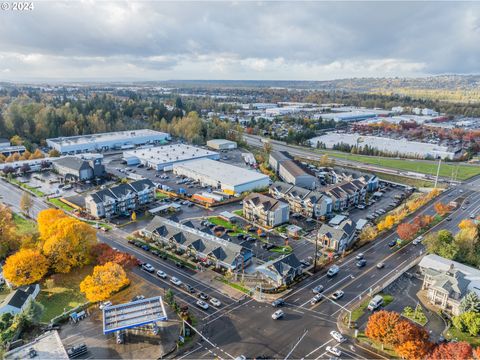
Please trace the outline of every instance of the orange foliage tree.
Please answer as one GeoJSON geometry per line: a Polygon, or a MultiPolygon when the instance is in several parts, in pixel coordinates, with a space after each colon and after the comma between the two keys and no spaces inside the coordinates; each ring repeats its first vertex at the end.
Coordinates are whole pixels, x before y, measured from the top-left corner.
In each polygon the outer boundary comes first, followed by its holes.
{"type": "Polygon", "coordinates": [[[409,340],[403,343],[402,343],[395,348],[396,353],[401,357],[405,359],[411,360],[424,359],[428,354],[431,348],[430,343],[420,340],[409,340]]]}
{"type": "Polygon", "coordinates": [[[401,240],[409,240],[413,238],[419,230],[419,229],[418,225],[410,223],[401,223],[397,228],[397,233],[401,240]]]}
{"type": "Polygon", "coordinates": [[[103,265],[95,266],[92,275],[88,275],[80,284],[80,289],[86,296],[89,301],[94,302],[106,300],[113,294],[129,284],[130,282],[125,272],[121,266],[112,262],[108,262],[103,265]]]}
{"type": "Polygon", "coordinates": [[[436,346],[428,357],[429,360],[467,360],[471,359],[473,355],[473,351],[471,345],[464,341],[462,342],[453,342],[443,343],[436,346]]]}
{"type": "Polygon", "coordinates": [[[436,202],[434,205],[434,209],[437,214],[441,216],[443,216],[447,214],[450,210],[450,208],[445,204],[441,202],[436,202]]]}
{"type": "Polygon", "coordinates": [[[382,310],[374,313],[369,318],[365,330],[365,335],[369,338],[380,342],[384,344],[393,345],[397,342],[396,326],[400,319],[399,313],[382,310]]]}
{"type": "Polygon", "coordinates": [[[3,270],[4,275],[7,280],[17,286],[29,285],[38,281],[41,280],[48,270],[48,260],[38,251],[27,249],[22,249],[7,258],[3,270]]]}
{"type": "Polygon", "coordinates": [[[129,268],[137,264],[137,259],[133,256],[127,253],[112,249],[108,244],[102,243],[98,243],[92,247],[92,255],[96,263],[96,264],[103,265],[108,262],[112,262],[120,265],[124,268],[129,268]]]}
{"type": "Polygon", "coordinates": [[[458,228],[462,230],[471,228],[475,228],[476,226],[476,224],[472,221],[468,219],[464,219],[458,224],[458,228]]]}
{"type": "Polygon", "coordinates": [[[43,252],[50,262],[53,270],[56,272],[66,273],[70,272],[73,267],[81,266],[89,263],[91,259],[91,248],[96,242],[96,235],[95,230],[85,223],[70,217],[64,217],[59,219],[51,226],[53,231],[48,238],[44,239],[43,248],[43,252]]]}

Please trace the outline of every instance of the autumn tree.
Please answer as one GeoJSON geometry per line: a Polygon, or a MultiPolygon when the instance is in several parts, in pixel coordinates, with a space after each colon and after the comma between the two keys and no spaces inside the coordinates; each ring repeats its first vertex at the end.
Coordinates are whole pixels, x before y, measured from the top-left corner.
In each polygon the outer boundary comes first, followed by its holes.
{"type": "Polygon", "coordinates": [[[15,222],[14,224],[13,214],[9,207],[5,205],[0,203],[0,259],[4,259],[7,255],[14,251],[19,249],[20,243],[18,235],[17,237],[15,222]]]}
{"type": "Polygon", "coordinates": [[[80,289],[86,296],[89,301],[94,302],[106,300],[113,294],[129,284],[130,282],[125,272],[121,266],[112,262],[108,262],[103,265],[95,266],[92,275],[88,275],[80,284],[80,289]]]}
{"type": "Polygon", "coordinates": [[[464,341],[462,342],[453,342],[443,343],[436,346],[428,357],[429,360],[469,360],[473,357],[473,353],[471,345],[464,341]]]}
{"type": "Polygon", "coordinates": [[[95,230],[85,223],[70,217],[62,217],[55,222],[52,226],[53,230],[48,238],[44,238],[43,248],[43,252],[49,260],[54,271],[64,273],[70,272],[73,267],[81,266],[89,263],[91,259],[91,248],[96,242],[96,235],[95,230]]]}
{"type": "Polygon", "coordinates": [[[46,240],[54,233],[55,229],[54,225],[59,219],[67,217],[67,216],[62,210],[51,208],[44,210],[40,211],[37,217],[37,221],[38,225],[39,233],[42,240],[46,240]]]}
{"type": "Polygon", "coordinates": [[[472,228],[475,228],[476,226],[474,222],[472,220],[468,219],[464,219],[458,224],[458,228],[461,230],[472,228]]]}
{"type": "Polygon", "coordinates": [[[412,360],[415,359],[423,359],[429,354],[431,347],[431,343],[425,341],[419,340],[409,340],[403,343],[394,348],[397,354],[404,359],[412,360]]]}
{"type": "Polygon", "coordinates": [[[397,233],[401,240],[410,240],[416,235],[420,228],[416,225],[411,223],[401,223],[397,228],[397,233]]]}
{"type": "Polygon", "coordinates": [[[444,257],[448,259],[454,259],[459,251],[459,246],[455,243],[454,238],[451,232],[447,230],[441,230],[436,233],[431,233],[427,236],[423,242],[426,247],[428,252],[444,257]]]}
{"type": "Polygon", "coordinates": [[[365,335],[369,338],[384,344],[392,345],[396,343],[397,339],[396,326],[400,319],[399,313],[382,310],[372,314],[369,318],[365,330],[365,335]]]}
{"type": "Polygon", "coordinates": [[[60,157],[60,155],[61,155],[59,151],[55,149],[53,149],[49,151],[48,156],[51,157],[60,157]]]}
{"type": "Polygon", "coordinates": [[[3,270],[4,275],[7,280],[17,286],[29,285],[38,281],[41,280],[48,270],[48,260],[38,251],[27,249],[22,249],[7,258],[3,270]]]}
{"type": "Polygon", "coordinates": [[[427,342],[429,338],[428,330],[415,324],[410,321],[402,319],[398,322],[395,327],[396,339],[395,343],[393,345],[397,346],[404,343],[408,341],[418,340],[420,341],[427,342]]]}
{"type": "Polygon", "coordinates": [[[92,247],[92,256],[96,264],[103,265],[108,262],[112,262],[120,265],[124,268],[129,268],[135,266],[137,263],[137,259],[133,256],[127,253],[112,249],[108,244],[102,243],[98,243],[92,247]]]}
{"type": "Polygon", "coordinates": [[[447,214],[450,210],[450,208],[445,204],[441,202],[436,202],[434,205],[434,209],[437,214],[441,216],[443,216],[447,214]]]}
{"type": "Polygon", "coordinates": [[[32,196],[28,193],[24,191],[22,194],[20,201],[20,207],[23,212],[28,215],[29,217],[30,211],[33,205],[33,201],[32,196]]]}

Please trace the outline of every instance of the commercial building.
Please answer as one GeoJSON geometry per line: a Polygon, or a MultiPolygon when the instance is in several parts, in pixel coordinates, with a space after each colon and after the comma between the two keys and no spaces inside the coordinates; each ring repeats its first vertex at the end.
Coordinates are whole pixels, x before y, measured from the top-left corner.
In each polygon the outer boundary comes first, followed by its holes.
{"type": "Polygon", "coordinates": [[[317,235],[317,240],[321,243],[323,248],[333,250],[338,252],[342,252],[352,245],[355,235],[356,229],[356,225],[354,221],[350,219],[346,219],[340,224],[336,226],[331,226],[324,223],[319,229],[317,235]]]}
{"type": "Polygon", "coordinates": [[[26,151],[26,150],[25,146],[12,146],[10,142],[7,138],[0,138],[0,154],[4,155],[5,156],[9,156],[15,153],[17,153],[21,154],[26,151]]]}
{"type": "Polygon", "coordinates": [[[88,195],[85,198],[85,208],[91,215],[97,218],[111,218],[115,216],[124,215],[128,216],[134,211],[149,203],[153,202],[155,198],[155,185],[148,179],[133,181],[132,183],[122,184],[109,188],[103,189],[88,195]]]}
{"type": "Polygon", "coordinates": [[[431,304],[448,313],[455,316],[460,314],[460,306],[462,298],[469,292],[474,292],[480,296],[480,270],[465,265],[439,256],[434,254],[430,254],[423,257],[419,264],[420,271],[424,274],[422,289],[427,292],[427,296],[431,304]]]}
{"type": "Polygon", "coordinates": [[[270,177],[256,171],[246,169],[206,158],[195,160],[172,165],[174,174],[185,176],[198,181],[205,186],[210,186],[214,188],[219,189],[228,194],[240,194],[247,191],[266,188],[270,185],[270,177]]]}
{"type": "Polygon", "coordinates": [[[259,193],[252,193],[243,199],[243,216],[247,219],[261,226],[271,228],[282,224],[288,222],[289,218],[289,205],[284,202],[259,193]]]}
{"type": "Polygon", "coordinates": [[[162,146],[125,151],[123,154],[123,160],[129,165],[143,164],[158,171],[169,171],[173,169],[172,165],[195,159],[209,158],[217,161],[221,157],[218,153],[198,147],[184,144],[171,144],[162,146]]]}
{"type": "Polygon", "coordinates": [[[377,112],[364,111],[355,111],[341,112],[323,113],[318,115],[324,120],[332,120],[336,122],[349,122],[360,121],[368,119],[375,118],[378,116],[377,112]]]}
{"type": "Polygon", "coordinates": [[[309,173],[304,169],[285,152],[272,151],[269,156],[269,164],[275,171],[281,179],[288,183],[298,186],[310,189],[314,189],[317,185],[317,178],[313,175],[309,173]]]}
{"type": "Polygon", "coordinates": [[[329,214],[333,211],[332,200],[327,196],[319,192],[310,190],[295,186],[282,182],[274,182],[269,189],[269,193],[274,197],[278,199],[282,199],[288,203],[292,212],[301,214],[306,217],[313,218],[318,218],[329,214]]]}
{"type": "Polygon", "coordinates": [[[294,282],[303,272],[303,267],[297,257],[292,253],[270,261],[264,264],[257,267],[257,272],[260,276],[264,278],[276,287],[287,286],[294,282]]]}
{"type": "Polygon", "coordinates": [[[202,231],[193,227],[182,224],[157,216],[141,231],[142,235],[161,244],[185,251],[186,253],[207,265],[213,264],[217,268],[222,268],[231,271],[237,270],[247,266],[251,262],[252,256],[251,250],[202,231]]]}
{"type": "Polygon", "coordinates": [[[138,146],[140,145],[161,143],[171,139],[169,134],[148,129],[143,129],[139,130],[133,130],[75,136],[67,137],[52,138],[46,140],[48,146],[58,151],[62,154],[112,150],[138,146]]]}
{"type": "Polygon", "coordinates": [[[36,338],[31,342],[7,352],[3,354],[3,359],[6,360],[29,359],[35,358],[45,360],[68,360],[69,357],[57,332],[56,330],[46,332],[36,338]]]}
{"type": "Polygon", "coordinates": [[[236,149],[238,144],[234,141],[227,140],[223,139],[214,139],[212,140],[207,141],[207,146],[213,149],[218,150],[227,150],[236,149]]]}
{"type": "Polygon", "coordinates": [[[341,133],[334,132],[310,139],[311,146],[316,147],[318,142],[325,144],[326,148],[331,149],[335,145],[342,143],[354,146],[362,147],[367,145],[372,148],[394,155],[417,158],[430,158],[455,159],[461,155],[461,148],[452,148],[448,146],[434,144],[407,140],[408,139],[396,139],[374,136],[366,136],[355,133],[341,133]]]}
{"type": "Polygon", "coordinates": [[[53,161],[53,167],[56,172],[63,177],[65,181],[81,181],[90,180],[94,178],[99,178],[105,176],[105,168],[102,164],[102,156],[98,153],[97,156],[92,156],[87,160],[77,156],[67,156],[59,158],[53,161]]]}

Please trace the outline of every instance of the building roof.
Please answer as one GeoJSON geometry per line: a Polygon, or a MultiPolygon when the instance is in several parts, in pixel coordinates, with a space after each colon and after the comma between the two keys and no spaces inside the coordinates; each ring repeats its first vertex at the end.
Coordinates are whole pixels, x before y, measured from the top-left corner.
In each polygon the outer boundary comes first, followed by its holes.
{"type": "Polygon", "coordinates": [[[282,161],[279,166],[284,168],[290,175],[294,177],[307,176],[316,178],[304,169],[295,161],[291,159],[288,160],[282,161]]]}
{"type": "Polygon", "coordinates": [[[185,162],[173,165],[174,169],[179,168],[184,168],[186,170],[231,186],[238,186],[258,181],[270,180],[268,176],[253,170],[247,169],[221,162],[205,158],[185,162]]]}
{"type": "Polygon", "coordinates": [[[470,281],[465,278],[465,274],[458,270],[455,270],[453,267],[446,272],[436,273],[431,275],[433,282],[431,286],[442,292],[447,293],[449,297],[459,301],[466,294],[470,281]]]}
{"type": "Polygon", "coordinates": [[[236,258],[241,254],[248,250],[237,244],[233,243],[191,227],[183,225],[161,217],[155,216],[144,230],[149,233],[156,234],[164,238],[172,240],[186,247],[191,247],[199,251],[208,256],[212,256],[229,267],[235,267],[236,258]]]}
{"type": "Polygon", "coordinates": [[[74,156],[67,156],[57,159],[59,160],[54,160],[54,164],[71,169],[72,170],[79,171],[84,168],[89,166],[88,162],[78,157],[74,156]]]}
{"type": "Polygon", "coordinates": [[[36,288],[39,284],[36,284],[25,287],[19,288],[10,293],[3,301],[1,305],[4,306],[10,306],[19,309],[21,309],[28,300],[30,296],[34,293],[36,288]]]}
{"type": "Polygon", "coordinates": [[[251,203],[256,207],[262,207],[264,212],[265,211],[274,211],[281,207],[286,206],[287,204],[283,202],[262,194],[258,193],[252,193],[247,196],[243,200],[245,205],[245,202],[249,202],[251,203]]]}
{"type": "Polygon", "coordinates": [[[216,144],[216,145],[229,144],[235,144],[236,146],[236,143],[237,142],[224,139],[212,139],[207,141],[207,145],[216,144]]]}
{"type": "Polygon", "coordinates": [[[292,253],[270,261],[264,264],[257,267],[257,271],[261,272],[270,277],[277,276],[284,278],[293,272],[295,272],[302,268],[302,265],[294,253],[292,253]]]}
{"type": "Polygon", "coordinates": [[[113,187],[106,189],[102,189],[90,194],[91,197],[95,203],[100,203],[104,202],[108,198],[116,199],[124,196],[130,193],[135,192],[135,193],[143,190],[146,188],[154,188],[155,186],[151,180],[147,179],[142,179],[130,183],[117,185],[113,187]]]}
{"type": "Polygon", "coordinates": [[[294,187],[293,185],[283,182],[277,181],[270,186],[270,190],[271,189],[281,194],[285,194],[289,192],[288,191],[294,187]]]}
{"type": "Polygon", "coordinates": [[[35,358],[45,360],[51,359],[54,360],[69,359],[69,358],[60,338],[57,331],[49,331],[39,336],[35,340],[20,347],[14,349],[2,355],[4,359],[25,359],[32,358],[33,350],[35,353],[35,358]]]}
{"type": "Polygon", "coordinates": [[[327,224],[324,224],[319,228],[317,236],[323,237],[324,236],[339,241],[346,237],[347,238],[351,236],[355,231],[355,223],[350,219],[344,221],[340,224],[335,226],[331,226],[327,224]]]}
{"type": "Polygon", "coordinates": [[[94,142],[113,141],[127,141],[138,137],[147,136],[158,136],[162,138],[168,138],[169,134],[149,129],[142,129],[138,130],[118,131],[115,132],[99,133],[86,135],[82,135],[66,137],[51,138],[46,140],[56,143],[64,145],[83,144],[94,142]]]}

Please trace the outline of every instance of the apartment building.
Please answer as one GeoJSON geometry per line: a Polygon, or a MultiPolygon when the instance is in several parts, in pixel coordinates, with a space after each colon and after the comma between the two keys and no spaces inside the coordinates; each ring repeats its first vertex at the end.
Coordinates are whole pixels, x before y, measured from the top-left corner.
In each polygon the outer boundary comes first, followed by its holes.
{"type": "Polygon", "coordinates": [[[130,215],[133,211],[137,210],[147,204],[154,201],[155,197],[155,186],[149,179],[143,179],[126,184],[122,184],[109,188],[100,190],[85,197],[85,206],[87,211],[93,216],[97,218],[110,218],[121,215],[130,215]]]}
{"type": "Polygon", "coordinates": [[[349,181],[345,181],[331,186],[326,188],[323,192],[331,198],[332,202],[333,211],[341,211],[347,209],[360,203],[365,202],[366,195],[369,188],[368,183],[364,177],[362,177],[349,181]]]}
{"type": "Polygon", "coordinates": [[[356,225],[354,221],[349,219],[335,226],[331,226],[327,224],[323,224],[318,231],[317,236],[317,240],[321,243],[323,248],[327,249],[331,249],[336,251],[341,252],[345,250],[352,244],[355,237],[356,225]]]}
{"type": "Polygon", "coordinates": [[[289,218],[289,205],[284,202],[262,194],[256,193],[252,193],[243,199],[243,214],[245,218],[261,226],[265,227],[272,228],[281,224],[288,222],[289,218]]]}
{"type": "Polygon", "coordinates": [[[307,217],[317,218],[329,214],[333,211],[332,200],[327,196],[321,192],[309,190],[301,187],[295,186],[282,182],[276,182],[269,188],[269,193],[274,197],[278,199],[282,199],[290,205],[290,210],[295,213],[299,213],[307,217]]]}

